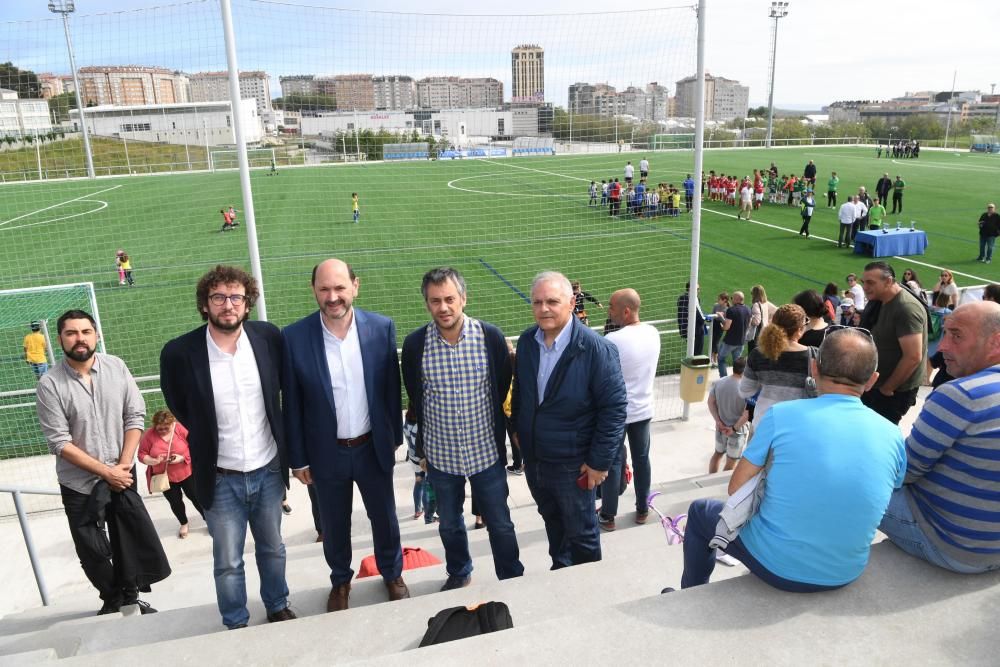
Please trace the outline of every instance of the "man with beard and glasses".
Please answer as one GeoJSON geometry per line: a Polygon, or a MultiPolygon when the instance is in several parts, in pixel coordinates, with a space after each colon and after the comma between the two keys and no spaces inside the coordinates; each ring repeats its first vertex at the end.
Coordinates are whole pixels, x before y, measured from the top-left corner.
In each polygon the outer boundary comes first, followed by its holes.
{"type": "Polygon", "coordinates": [[[254,278],[240,268],[218,265],[201,278],[196,289],[197,309],[207,324],[166,343],[160,355],[161,390],[170,411],[187,427],[195,486],[213,542],[214,572],[217,600],[223,623],[230,629],[246,627],[249,621],[243,555],[248,524],[254,538],[256,563],[260,577],[260,592],[269,623],[296,618],[289,606],[285,573],[286,555],[280,532],[282,496],[288,485],[288,466],[279,394],[282,347],[280,331],[270,323],[247,319],[259,293],[254,278]]]}
{"type": "Polygon", "coordinates": [[[290,463],[297,480],[315,487],[323,530],[324,555],[329,566],[332,587],[326,604],[329,612],[348,609],[352,577],[351,518],[355,483],[359,489],[371,525],[375,561],[391,601],[410,597],[402,575],[402,553],[393,482],[396,449],[403,443],[401,389],[395,329],[392,319],[352,306],[361,284],[350,265],[338,259],[329,259],[314,267],[311,284],[319,310],[283,329],[284,357],[283,393],[290,463]]]}
{"type": "Polygon", "coordinates": [[[95,351],[99,335],[93,316],[81,310],[69,310],[58,319],[58,338],[66,358],[39,379],[36,405],[39,422],[51,452],[57,457],[56,468],[62,500],[75,548],[86,577],[99,592],[103,604],[98,614],[156,612],[148,603],[138,600],[138,593],[171,573],[154,527],[136,491],[134,459],[144,427],[145,403],[131,374],[122,359],[95,351]]]}

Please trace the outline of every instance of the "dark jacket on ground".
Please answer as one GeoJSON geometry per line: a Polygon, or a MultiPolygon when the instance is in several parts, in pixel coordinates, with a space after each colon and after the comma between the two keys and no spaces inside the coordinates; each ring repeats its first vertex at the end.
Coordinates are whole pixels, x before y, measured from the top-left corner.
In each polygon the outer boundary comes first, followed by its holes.
{"type": "Polygon", "coordinates": [[[526,462],[564,463],[575,467],[585,462],[593,470],[608,471],[621,443],[625,425],[627,401],[626,391],[616,347],[572,317],[570,339],[548,380],[543,403],[538,403],[537,380],[540,354],[535,336],[537,324],[522,333],[518,341],[512,403],[512,418],[526,462]]]}

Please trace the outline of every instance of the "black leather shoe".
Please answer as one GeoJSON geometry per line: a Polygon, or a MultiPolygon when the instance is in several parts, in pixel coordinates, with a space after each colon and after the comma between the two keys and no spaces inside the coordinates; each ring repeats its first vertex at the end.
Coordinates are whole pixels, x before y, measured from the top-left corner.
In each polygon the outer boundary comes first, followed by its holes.
{"type": "Polygon", "coordinates": [[[293,620],[297,618],[296,614],[287,606],[286,608],[279,611],[267,614],[267,619],[269,623],[293,620]]]}
{"type": "Polygon", "coordinates": [[[122,605],[121,600],[115,600],[111,601],[104,601],[102,607],[97,613],[97,615],[105,615],[119,613],[121,605],[122,605]]]}
{"type": "Polygon", "coordinates": [[[449,575],[444,585],[442,586],[441,591],[447,591],[466,587],[471,584],[471,576],[462,577],[460,576],[449,575]]]}

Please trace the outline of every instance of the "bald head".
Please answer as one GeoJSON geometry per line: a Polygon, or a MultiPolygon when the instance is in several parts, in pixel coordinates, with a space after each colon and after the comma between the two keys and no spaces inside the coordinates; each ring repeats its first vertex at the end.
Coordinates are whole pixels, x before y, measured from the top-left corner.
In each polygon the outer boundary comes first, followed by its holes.
{"type": "Polygon", "coordinates": [[[352,311],[353,300],[358,294],[359,282],[350,265],[333,257],[321,263],[314,268],[312,276],[312,288],[324,322],[335,334],[348,327],[352,320],[352,311]]]}
{"type": "Polygon", "coordinates": [[[321,271],[326,276],[328,271],[342,272],[349,277],[347,278],[352,281],[356,279],[355,273],[352,267],[342,260],[335,258],[331,258],[320,263],[315,266],[312,272],[311,284],[315,285],[317,280],[317,276],[321,271]]]}
{"type": "Polygon", "coordinates": [[[825,336],[816,359],[817,381],[821,393],[839,393],[859,396],[877,379],[876,370],[878,362],[877,350],[871,337],[855,329],[846,328],[833,331],[825,336]]]}
{"type": "Polygon", "coordinates": [[[639,322],[639,310],[641,305],[641,301],[638,292],[631,288],[625,288],[617,291],[612,294],[609,300],[608,307],[608,316],[614,323],[620,326],[625,326],[639,322]]]}
{"type": "Polygon", "coordinates": [[[980,301],[961,305],[951,314],[946,317],[943,324],[944,332],[938,347],[944,357],[949,374],[955,377],[962,377],[973,374],[1000,363],[1000,304],[989,301],[980,301]]]}

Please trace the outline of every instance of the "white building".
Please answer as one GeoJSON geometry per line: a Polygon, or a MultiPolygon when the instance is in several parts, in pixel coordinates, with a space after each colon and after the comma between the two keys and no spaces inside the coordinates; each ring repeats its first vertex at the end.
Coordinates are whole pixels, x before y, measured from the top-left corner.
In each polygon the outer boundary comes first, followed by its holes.
{"type": "MultiPolygon", "coordinates": [[[[228,72],[202,72],[189,75],[190,87],[190,102],[228,101],[230,98],[228,72]]],[[[268,74],[262,71],[244,71],[239,73],[240,95],[242,99],[253,98],[256,102],[258,116],[262,116],[272,108],[268,74]]]]}
{"type": "MultiPolygon", "coordinates": [[[[214,146],[235,144],[232,113],[229,101],[179,104],[166,104],[131,106],[98,106],[85,109],[85,117],[88,129],[93,136],[183,145],[214,146]]],[[[246,142],[252,144],[260,142],[264,135],[263,125],[254,99],[242,99],[239,105],[240,116],[246,142]]],[[[70,122],[74,131],[79,131],[79,111],[73,108],[70,112],[70,122]]]]}
{"type": "Polygon", "coordinates": [[[378,76],[373,78],[375,105],[376,110],[405,110],[417,108],[417,97],[416,88],[413,78],[409,76],[394,75],[392,76],[378,76]]]}
{"type": "MultiPolygon", "coordinates": [[[[705,92],[704,96],[706,120],[730,120],[734,118],[745,118],[748,111],[749,88],[742,85],[737,81],[705,74],[705,92]]],[[[690,76],[676,82],[676,115],[682,117],[695,117],[696,77],[690,76]]]]}
{"type": "Polygon", "coordinates": [[[47,100],[41,99],[19,99],[16,91],[0,88],[0,137],[9,136],[22,137],[26,135],[35,135],[48,133],[52,128],[47,100]]]}
{"type": "Polygon", "coordinates": [[[429,111],[417,110],[412,111],[344,112],[321,113],[315,117],[301,117],[302,135],[332,137],[338,133],[370,130],[374,132],[381,130],[402,134],[410,134],[415,130],[420,134],[452,137],[459,141],[464,137],[538,136],[538,108],[510,110],[476,109],[454,109],[429,111]]]}

